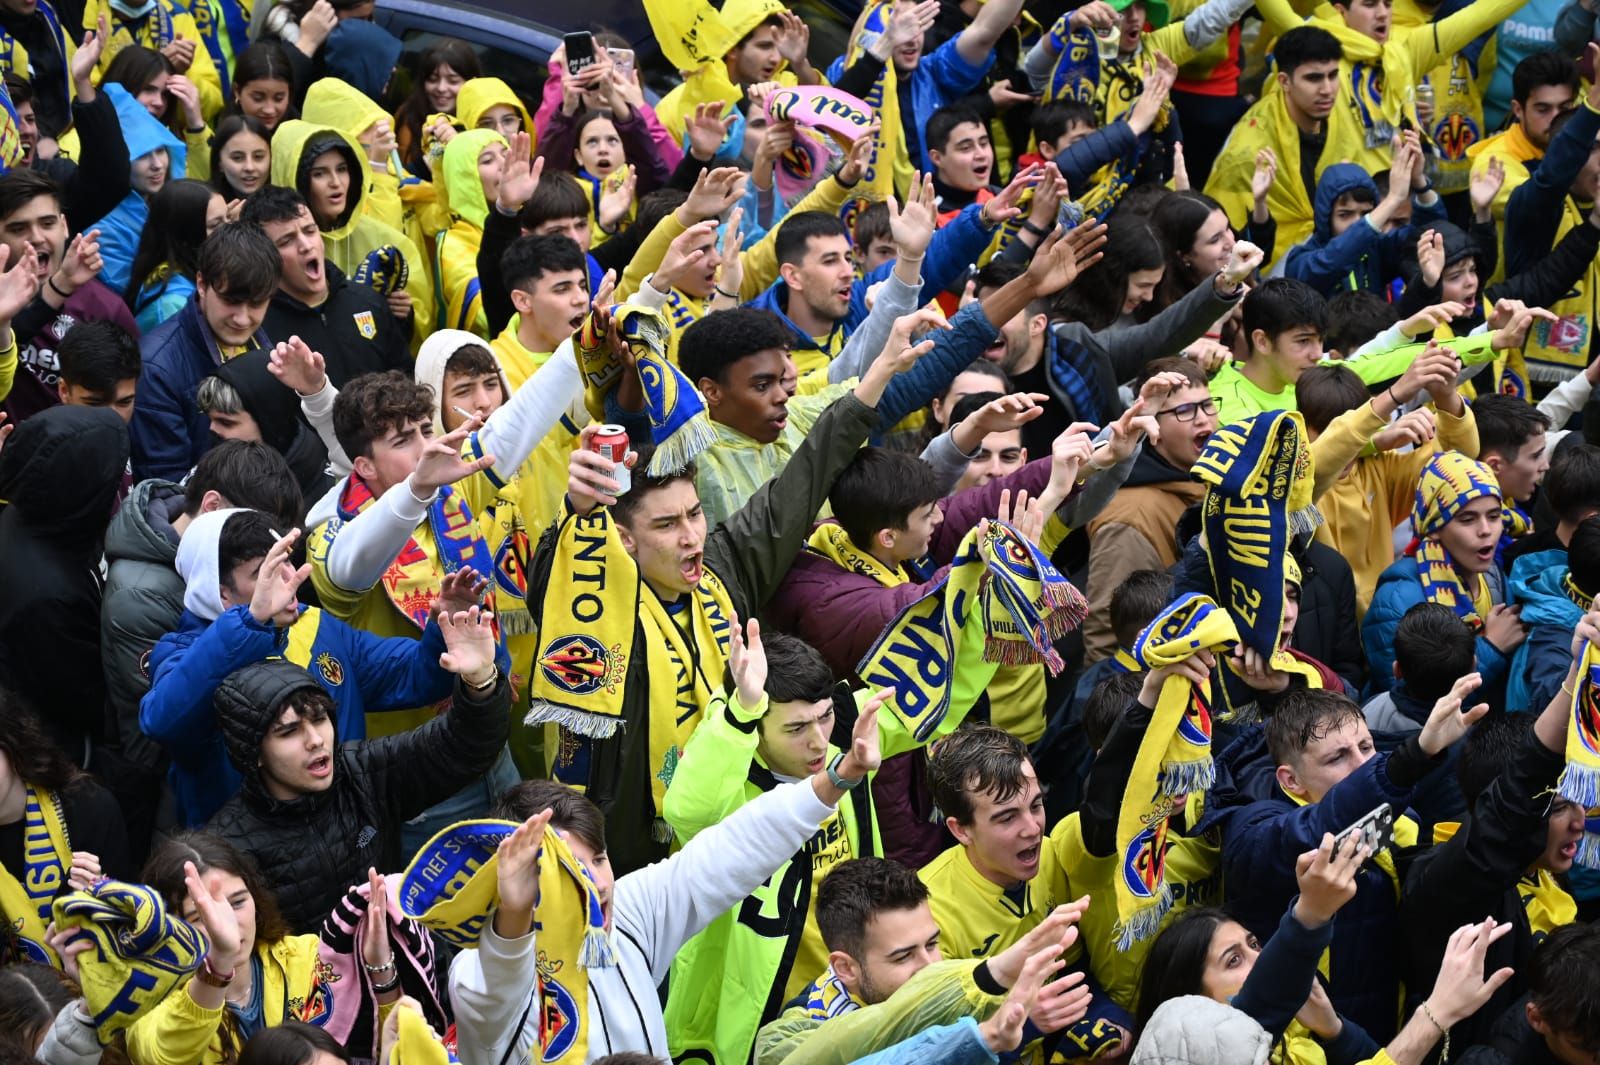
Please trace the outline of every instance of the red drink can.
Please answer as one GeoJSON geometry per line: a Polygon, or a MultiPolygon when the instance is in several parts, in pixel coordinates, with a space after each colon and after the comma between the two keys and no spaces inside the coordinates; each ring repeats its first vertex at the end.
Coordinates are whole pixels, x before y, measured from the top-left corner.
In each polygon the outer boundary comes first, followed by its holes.
{"type": "Polygon", "coordinates": [[[625,494],[631,489],[631,477],[629,469],[624,465],[629,448],[629,440],[624,426],[613,424],[604,424],[599,427],[592,439],[591,450],[599,454],[615,464],[612,476],[620,486],[620,493],[625,494]]]}

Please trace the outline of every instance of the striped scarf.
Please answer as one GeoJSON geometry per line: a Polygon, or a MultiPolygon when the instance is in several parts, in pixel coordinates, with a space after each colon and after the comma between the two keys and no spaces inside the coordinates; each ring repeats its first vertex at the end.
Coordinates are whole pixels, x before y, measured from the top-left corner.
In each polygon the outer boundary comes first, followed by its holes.
{"type": "Polygon", "coordinates": [[[0,952],[0,959],[32,961],[59,968],[59,959],[45,940],[55,897],[66,885],[72,858],[72,848],[59,797],[55,793],[27,784],[23,818],[23,868],[20,877],[0,864],[0,914],[5,920],[5,950],[0,952]]]}
{"type": "Polygon", "coordinates": [[[1487,465],[1455,452],[1440,452],[1432,456],[1420,475],[1414,499],[1412,521],[1415,536],[1419,538],[1407,551],[1415,557],[1418,578],[1426,600],[1448,606],[1475,631],[1480,631],[1490,606],[1488,589],[1482,575],[1474,575],[1474,590],[1468,592],[1447,549],[1435,536],[1470,503],[1481,498],[1502,498],[1495,474],[1487,465]]]}

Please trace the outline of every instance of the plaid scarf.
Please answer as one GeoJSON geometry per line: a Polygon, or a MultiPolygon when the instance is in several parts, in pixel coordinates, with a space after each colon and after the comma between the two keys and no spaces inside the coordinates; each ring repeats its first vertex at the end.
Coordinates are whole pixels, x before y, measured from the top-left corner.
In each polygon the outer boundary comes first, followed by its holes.
{"type": "Polygon", "coordinates": [[[1441,541],[1432,538],[1473,501],[1484,497],[1502,498],[1498,482],[1491,468],[1458,452],[1440,452],[1432,456],[1420,475],[1414,499],[1412,518],[1414,534],[1417,538],[1406,552],[1415,556],[1418,577],[1426,600],[1448,606],[1476,631],[1481,631],[1490,603],[1486,583],[1481,575],[1474,576],[1475,589],[1470,594],[1463,584],[1451,557],[1441,541]]]}
{"type": "Polygon", "coordinates": [[[1051,378],[1067,395],[1076,409],[1076,419],[1101,424],[1103,407],[1098,387],[1095,383],[1094,355],[1083,345],[1061,337],[1052,330],[1047,333],[1049,348],[1047,366],[1051,378]]]}

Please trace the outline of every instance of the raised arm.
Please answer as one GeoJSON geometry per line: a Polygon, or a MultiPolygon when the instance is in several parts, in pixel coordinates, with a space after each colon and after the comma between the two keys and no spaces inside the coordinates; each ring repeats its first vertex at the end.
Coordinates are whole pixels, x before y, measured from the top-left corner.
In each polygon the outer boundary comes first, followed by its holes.
{"type": "Polygon", "coordinates": [[[1022,8],[1023,0],[991,0],[981,6],[971,22],[956,39],[956,49],[962,59],[968,64],[975,67],[982,65],[991,60],[994,48],[1003,33],[1010,27],[1022,8]]]}

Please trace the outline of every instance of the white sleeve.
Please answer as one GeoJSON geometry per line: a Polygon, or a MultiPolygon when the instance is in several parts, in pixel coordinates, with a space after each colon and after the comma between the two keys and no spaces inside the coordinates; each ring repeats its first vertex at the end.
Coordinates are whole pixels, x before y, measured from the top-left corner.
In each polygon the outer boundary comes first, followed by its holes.
{"type": "MultiPolygon", "coordinates": [[[[1537,409],[1549,418],[1553,431],[1562,429],[1570,418],[1581,410],[1588,401],[1594,387],[1589,381],[1585,373],[1580,372],[1569,380],[1558,385],[1542,400],[1537,404],[1537,409]]],[[[1547,454],[1553,451],[1556,441],[1549,438],[1556,435],[1552,433],[1547,435],[1547,454]]]]}
{"type": "Polygon", "coordinates": [[[1191,47],[1202,50],[1225,33],[1252,6],[1254,0],[1208,0],[1186,16],[1183,23],[1185,38],[1191,47]]]}
{"type": "Polygon", "coordinates": [[[375,505],[370,506],[341,527],[329,548],[327,558],[327,577],[337,587],[352,592],[361,592],[374,587],[405,546],[426,514],[432,498],[421,502],[412,494],[410,477],[388,490],[375,505]]]}
{"type": "Polygon", "coordinates": [[[574,345],[569,336],[555,352],[472,437],[476,454],[495,456],[494,474],[502,482],[509,481],[538,444],[558,423],[575,396],[582,397],[583,385],[576,361],[574,345]]]}
{"type": "Polygon", "coordinates": [[[325,385],[321,391],[312,395],[300,397],[301,411],[322,441],[328,453],[331,469],[339,476],[346,476],[352,471],[353,465],[340,444],[334,431],[332,413],[335,400],[339,394],[337,388],[325,379],[325,385]]]}
{"type": "Polygon", "coordinates": [[[915,310],[921,286],[911,286],[898,279],[892,271],[879,290],[869,315],[851,335],[837,357],[829,364],[827,374],[829,382],[836,384],[864,374],[884,349],[896,319],[915,310]]]}
{"type": "Polygon", "coordinates": [[[520,1039],[528,1023],[518,1023],[528,1009],[536,980],[535,933],[510,941],[497,936],[491,922],[486,922],[477,948],[462,951],[453,961],[449,975],[449,995],[454,1008],[458,1042],[458,1055],[463,1062],[497,1062],[503,1060],[507,1046],[520,1039]]]}
{"type": "Polygon", "coordinates": [[[677,854],[621,878],[616,884],[614,914],[617,927],[632,936],[641,947],[656,982],[665,980],[673,960],[684,943],[753,891],[798,850],[836,810],[818,798],[809,779],[775,787],[698,834],[677,854]]]}

